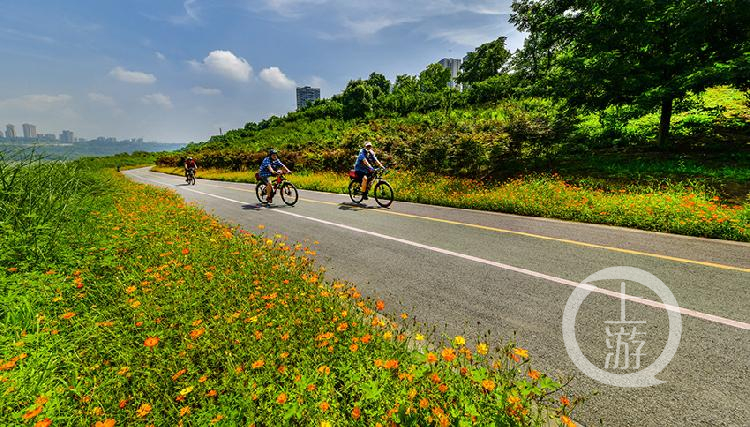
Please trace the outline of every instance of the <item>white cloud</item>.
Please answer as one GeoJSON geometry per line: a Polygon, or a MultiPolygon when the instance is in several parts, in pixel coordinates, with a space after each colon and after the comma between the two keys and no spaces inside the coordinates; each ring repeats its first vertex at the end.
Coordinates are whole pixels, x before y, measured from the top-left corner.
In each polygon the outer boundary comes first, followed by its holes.
{"type": "Polygon", "coordinates": [[[165,109],[172,109],[173,105],[170,97],[162,93],[155,93],[143,96],[141,100],[143,104],[150,105],[155,105],[161,107],[165,109]]]}
{"type": "Polygon", "coordinates": [[[59,109],[67,105],[72,99],[71,95],[62,94],[58,95],[34,94],[4,100],[0,100],[0,108],[7,109],[11,111],[20,110],[24,110],[34,112],[44,112],[59,109]]]}
{"type": "Polygon", "coordinates": [[[230,51],[217,50],[209,53],[202,63],[194,60],[188,61],[195,69],[207,71],[235,81],[245,82],[249,81],[252,72],[252,68],[248,62],[243,58],[237,56],[230,51]]]}
{"type": "Polygon", "coordinates": [[[475,48],[482,44],[492,41],[498,38],[503,30],[502,24],[493,24],[489,25],[479,26],[468,28],[461,28],[439,29],[432,32],[429,37],[431,39],[442,39],[452,43],[475,48]]]}
{"type": "Polygon", "coordinates": [[[167,59],[166,58],[164,54],[158,51],[154,53],[158,59],[163,61],[167,59]]]}
{"type": "Polygon", "coordinates": [[[112,107],[116,105],[115,99],[110,96],[105,95],[101,93],[92,92],[88,94],[89,100],[95,103],[103,105],[112,107]]]}
{"type": "Polygon", "coordinates": [[[196,86],[191,89],[192,93],[199,95],[206,95],[211,96],[216,95],[220,95],[222,94],[221,90],[213,88],[207,88],[200,86],[196,86]]]}
{"type": "Polygon", "coordinates": [[[122,67],[118,66],[110,71],[109,75],[123,82],[129,83],[140,84],[152,84],[157,81],[156,77],[152,74],[145,73],[136,71],[131,71],[127,70],[122,67]]]}
{"type": "Polygon", "coordinates": [[[296,87],[296,82],[290,79],[277,67],[270,67],[262,70],[259,75],[262,80],[263,80],[274,88],[279,89],[292,89],[296,87]]]}
{"type": "Polygon", "coordinates": [[[310,85],[311,87],[320,88],[327,85],[327,83],[322,77],[316,76],[312,76],[310,80],[310,85]]]}

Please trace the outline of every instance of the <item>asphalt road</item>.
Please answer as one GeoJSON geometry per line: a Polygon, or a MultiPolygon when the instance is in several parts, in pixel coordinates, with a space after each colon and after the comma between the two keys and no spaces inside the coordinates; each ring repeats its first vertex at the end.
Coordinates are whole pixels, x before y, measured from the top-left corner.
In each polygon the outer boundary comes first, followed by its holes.
{"type": "MultiPolygon", "coordinates": [[[[300,190],[300,201],[292,208],[279,204],[262,208],[255,198],[254,185],[202,180],[188,188],[182,178],[140,169],[124,172],[136,181],[168,187],[227,221],[257,232],[260,223],[267,235],[281,234],[315,247],[318,262],[327,269],[327,277],[354,282],[365,295],[381,297],[393,314],[405,311],[417,319],[450,335],[480,336],[490,331],[493,342],[504,343],[515,335],[520,346],[529,349],[537,369],[559,377],[575,376],[569,392],[593,395],[576,416],[583,425],[648,426],[750,426],[750,245],[746,244],[502,214],[395,202],[390,209],[378,209],[373,201],[366,206],[352,205],[346,196],[300,190]],[[662,280],[670,289],[682,311],[682,337],[674,358],[656,377],[664,383],[646,388],[623,388],[598,383],[577,368],[566,351],[561,325],[566,302],[578,283],[599,270],[616,266],[629,266],[645,270],[662,280]]],[[[583,354],[595,365],[603,369],[608,352],[606,327],[616,332],[615,326],[604,322],[621,320],[621,280],[595,281],[598,288],[585,299],[575,319],[575,335],[583,354]]],[[[640,364],[648,367],[662,352],[669,336],[668,309],[649,288],[629,280],[624,291],[628,296],[643,298],[624,302],[627,320],[646,321],[635,326],[647,334],[636,338],[644,342],[640,364]]],[[[631,370],[607,369],[613,373],[631,373],[635,355],[630,353],[631,370]]]]}

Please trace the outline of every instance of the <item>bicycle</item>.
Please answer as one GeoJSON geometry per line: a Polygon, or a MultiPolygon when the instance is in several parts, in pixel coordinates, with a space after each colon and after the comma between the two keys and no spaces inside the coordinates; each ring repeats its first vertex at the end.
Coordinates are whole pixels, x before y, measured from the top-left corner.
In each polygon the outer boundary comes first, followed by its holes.
{"type": "Polygon", "coordinates": [[[188,168],[186,174],[186,180],[188,185],[195,185],[196,183],[195,174],[195,170],[191,168],[188,168]]]}
{"type": "MultiPolygon", "coordinates": [[[[290,182],[284,178],[284,174],[278,174],[275,180],[269,180],[269,182],[272,187],[271,198],[275,195],[278,190],[280,192],[282,199],[286,205],[293,206],[298,200],[298,192],[295,186],[290,182]]],[[[266,189],[267,189],[266,184],[262,182],[258,182],[256,185],[256,196],[259,201],[264,204],[267,204],[268,195],[266,189]]],[[[256,180],[260,181],[261,178],[259,173],[256,173],[256,180]]]]}
{"type": "MultiPolygon", "coordinates": [[[[382,177],[388,173],[388,170],[377,168],[374,172],[368,179],[368,183],[367,190],[373,189],[373,195],[377,204],[384,208],[388,208],[392,204],[394,197],[394,193],[390,184],[382,177]]],[[[349,171],[350,181],[348,189],[351,200],[355,203],[360,204],[364,196],[361,190],[361,179],[357,178],[356,171],[349,171]]]]}

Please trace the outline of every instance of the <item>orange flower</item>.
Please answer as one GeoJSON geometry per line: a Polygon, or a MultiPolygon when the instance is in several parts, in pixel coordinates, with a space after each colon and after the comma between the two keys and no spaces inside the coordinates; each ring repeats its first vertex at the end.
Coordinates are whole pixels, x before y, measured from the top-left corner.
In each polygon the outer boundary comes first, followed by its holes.
{"type": "Polygon", "coordinates": [[[383,366],[387,369],[394,369],[398,368],[399,365],[398,360],[394,359],[390,359],[386,361],[385,362],[383,366]]]}
{"type": "Polygon", "coordinates": [[[152,411],[152,407],[149,403],[145,403],[140,406],[136,412],[137,416],[141,418],[145,417],[152,411]]]}
{"type": "Polygon", "coordinates": [[[52,420],[48,418],[45,419],[40,421],[39,421],[34,424],[34,427],[48,427],[52,424],[52,420]]]}
{"type": "Polygon", "coordinates": [[[528,372],[528,376],[534,380],[538,380],[540,377],[540,372],[532,369],[529,369],[528,372]]]}
{"type": "Polygon", "coordinates": [[[47,403],[49,401],[47,397],[42,395],[41,395],[36,399],[35,403],[39,405],[43,405],[47,403]]]}
{"type": "Polygon", "coordinates": [[[208,391],[207,394],[208,397],[215,397],[217,395],[217,391],[214,389],[212,389],[208,391]]]}
{"type": "Polygon", "coordinates": [[[213,279],[214,275],[211,271],[205,273],[205,277],[210,281],[213,279]]]}
{"type": "Polygon", "coordinates": [[[25,413],[22,417],[24,420],[28,420],[34,418],[40,414],[43,410],[43,406],[39,405],[34,409],[30,411],[25,413]]]}
{"type": "Polygon", "coordinates": [[[428,352],[426,356],[427,358],[427,362],[431,364],[433,364],[437,362],[438,360],[438,358],[436,354],[432,352],[428,352]]]}
{"type": "Polygon", "coordinates": [[[309,384],[306,388],[307,391],[313,391],[317,388],[315,384],[309,384]]]}
{"type": "Polygon", "coordinates": [[[360,408],[357,406],[355,406],[352,411],[351,413],[352,417],[354,420],[358,420],[360,418],[361,414],[360,408]]]}
{"type": "Polygon", "coordinates": [[[105,420],[96,422],[95,427],[114,427],[116,423],[117,422],[113,419],[107,419],[105,420]]]}
{"type": "Polygon", "coordinates": [[[564,415],[560,417],[562,422],[566,427],[575,427],[576,425],[570,418],[564,415]]]}
{"type": "Polygon", "coordinates": [[[342,323],[338,325],[337,330],[340,331],[344,331],[348,329],[348,324],[346,322],[342,322],[342,323]]]}
{"type": "Polygon", "coordinates": [[[321,410],[325,412],[326,411],[330,408],[330,406],[327,402],[323,401],[325,402],[321,402],[319,406],[321,410]]]}
{"type": "Polygon", "coordinates": [[[444,348],[441,353],[443,359],[449,362],[453,361],[456,357],[456,354],[453,348],[444,348]]]}
{"type": "Polygon", "coordinates": [[[428,407],[429,406],[429,402],[426,398],[422,398],[419,403],[420,408],[424,409],[428,407]]]}
{"type": "Polygon", "coordinates": [[[183,256],[184,255],[186,255],[191,251],[188,248],[184,248],[182,251],[183,256]]]}
{"type": "Polygon", "coordinates": [[[377,300],[376,305],[376,309],[379,311],[383,311],[385,307],[385,304],[383,300],[377,300]]]}
{"type": "Polygon", "coordinates": [[[368,333],[367,335],[363,336],[360,340],[362,343],[367,344],[371,341],[371,337],[368,333]]]}
{"type": "Polygon", "coordinates": [[[258,359],[260,360],[256,360],[252,365],[252,368],[257,369],[262,367],[266,364],[265,363],[262,359],[258,359]]]}
{"type": "Polygon", "coordinates": [[[488,391],[492,391],[495,389],[496,385],[494,381],[490,379],[486,379],[481,382],[483,388],[488,391]]]}
{"type": "Polygon", "coordinates": [[[358,345],[356,344],[351,344],[349,347],[350,351],[352,352],[356,352],[358,349],[358,345]]]}
{"type": "Polygon", "coordinates": [[[176,381],[179,378],[184,374],[188,372],[187,371],[186,369],[182,369],[176,373],[171,377],[172,381],[176,381]]]}
{"type": "Polygon", "coordinates": [[[75,316],[77,314],[73,312],[67,312],[62,315],[59,317],[66,320],[71,318],[75,316]]]}
{"type": "Polygon", "coordinates": [[[190,413],[190,406],[185,406],[181,408],[179,412],[180,416],[180,417],[184,417],[185,415],[190,413]]]}
{"type": "Polygon", "coordinates": [[[124,409],[126,406],[128,402],[128,400],[127,399],[123,399],[119,402],[118,406],[120,409],[124,409]]]}
{"type": "Polygon", "coordinates": [[[570,405],[570,401],[568,397],[564,396],[561,396],[560,399],[560,401],[563,406],[567,406],[570,405]]]}
{"type": "Polygon", "coordinates": [[[522,348],[514,348],[513,351],[514,354],[522,358],[527,359],[529,356],[528,351],[522,348]]]}
{"type": "Polygon", "coordinates": [[[287,397],[286,393],[281,393],[277,398],[276,400],[278,404],[282,404],[286,403],[287,399],[287,397]]]}
{"type": "Polygon", "coordinates": [[[156,346],[159,342],[159,338],[157,337],[148,337],[144,342],[144,346],[148,347],[152,347],[156,346]]]}
{"type": "Polygon", "coordinates": [[[511,405],[515,405],[519,403],[520,403],[521,399],[517,396],[512,395],[507,398],[507,402],[511,405]]]}
{"type": "Polygon", "coordinates": [[[205,328],[201,328],[199,329],[195,329],[190,332],[190,336],[192,339],[196,339],[203,335],[205,332],[205,328]]]}
{"type": "Polygon", "coordinates": [[[448,390],[448,386],[444,383],[441,383],[438,387],[439,391],[443,393],[444,393],[448,390]]]}

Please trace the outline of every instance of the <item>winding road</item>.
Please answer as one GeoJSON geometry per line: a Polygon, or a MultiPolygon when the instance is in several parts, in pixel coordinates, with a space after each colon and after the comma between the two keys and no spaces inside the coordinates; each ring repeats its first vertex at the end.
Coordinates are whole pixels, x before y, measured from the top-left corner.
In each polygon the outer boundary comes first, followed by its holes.
{"type": "MultiPolygon", "coordinates": [[[[355,282],[363,294],[382,298],[392,313],[408,312],[411,316],[448,334],[478,337],[490,331],[493,342],[502,344],[515,335],[519,345],[529,350],[536,369],[558,377],[575,376],[569,393],[591,395],[575,418],[584,425],[643,426],[750,426],[750,244],[746,244],[495,213],[398,202],[389,209],[379,209],[373,201],[364,206],[351,204],[348,196],[300,190],[300,200],[294,208],[281,205],[262,207],[255,198],[254,185],[198,179],[197,186],[185,186],[183,178],[152,172],[145,168],[123,172],[135,181],[171,189],[228,222],[256,231],[261,223],[267,235],[281,234],[315,247],[317,261],[327,269],[327,278],[355,282]],[[623,290],[622,280],[597,281],[575,317],[575,336],[582,352],[593,364],[603,369],[608,355],[623,350],[607,332],[625,309],[627,320],[638,321],[639,340],[644,342],[640,358],[641,367],[649,366],[663,351],[669,335],[669,310],[681,312],[682,336],[675,356],[656,377],[664,383],[646,388],[624,388],[602,384],[586,376],[571,360],[563,340],[562,321],[566,302],[580,281],[602,269],[616,266],[636,267],[655,275],[669,287],[680,308],[667,305],[648,287],[629,281],[623,290]]],[[[631,370],[609,367],[608,373],[635,372],[631,370]]],[[[633,347],[624,359],[636,363],[633,347]]]]}

